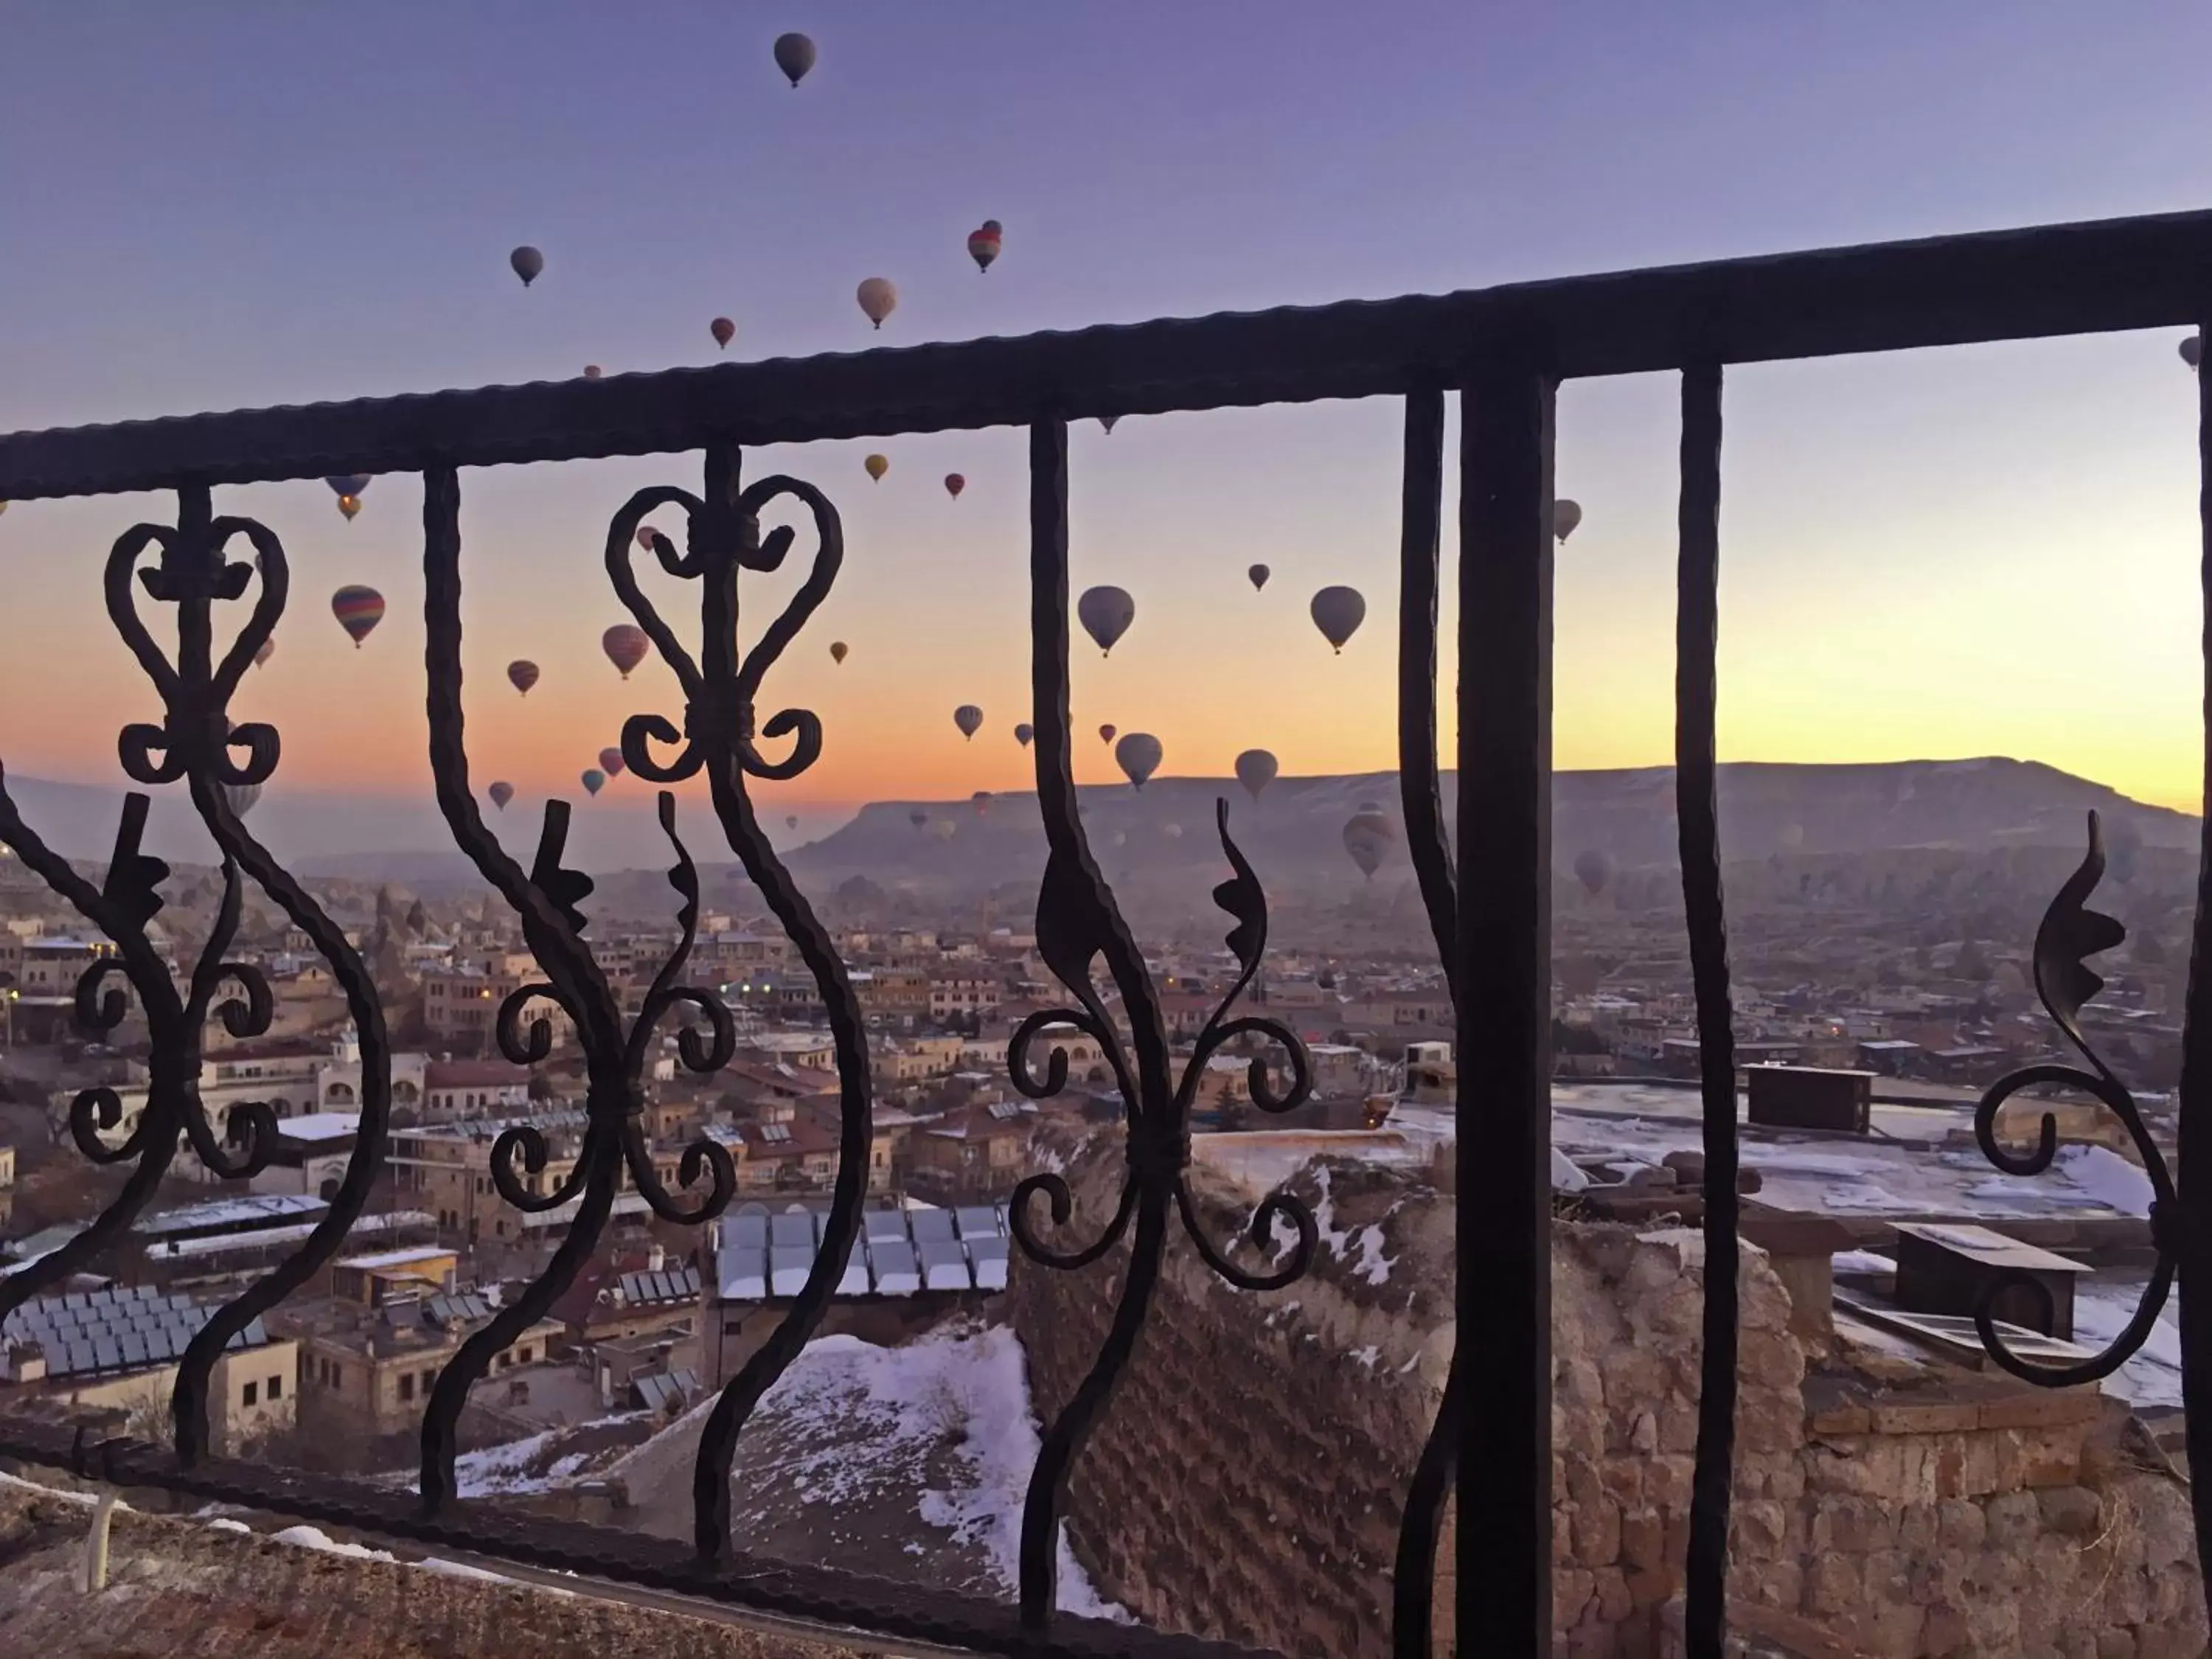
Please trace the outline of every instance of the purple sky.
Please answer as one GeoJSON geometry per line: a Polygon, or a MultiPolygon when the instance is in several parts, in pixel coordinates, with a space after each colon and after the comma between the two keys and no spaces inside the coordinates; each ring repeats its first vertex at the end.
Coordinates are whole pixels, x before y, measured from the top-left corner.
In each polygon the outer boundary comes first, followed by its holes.
{"type": "MultiPolygon", "coordinates": [[[[1480,284],[1566,272],[2212,204],[2203,80],[2212,20],[2203,6],[1591,4],[727,4],[142,3],[21,8],[9,17],[0,133],[9,214],[0,264],[0,429],[708,361],[709,317],[735,317],[741,357],[866,345],[853,285],[882,273],[902,289],[884,343],[1480,284]],[[821,63],[797,93],[781,82],[768,47],[787,27],[814,33],[821,63]],[[962,240],[987,216],[1006,222],[1006,256],[979,278],[962,240]],[[547,275],[526,294],[504,261],[526,240],[547,251],[547,275]]],[[[2166,336],[1751,370],[1730,380],[1723,745],[1747,758],[2028,753],[2166,801],[2197,792],[2191,386],[2166,336]]],[[[1078,575],[1138,592],[1139,630],[1078,692],[1079,716],[1158,730],[1175,770],[1218,770],[1246,743],[1270,743],[1291,773],[1387,763],[1391,672],[1380,629],[1332,660],[1302,618],[1314,586],[1355,580],[1382,616],[1392,600],[1396,410],[1381,404],[1139,422],[1078,441],[1078,575]],[[1283,573],[1268,612],[1234,610],[1251,558],[1283,573]]],[[[1021,436],[1012,433],[901,441],[884,485],[866,485],[854,445],[767,457],[827,483],[849,514],[844,588],[778,676],[829,722],[830,753],[784,803],[811,812],[873,794],[1019,787],[1024,757],[1002,734],[1022,717],[1021,436]],[[945,715],[963,700],[986,706],[991,730],[963,746],[945,715]],[[957,467],[972,483],[954,512],[934,480],[957,467]],[[854,642],[841,678],[819,652],[833,636],[854,642]]],[[[529,653],[548,668],[529,705],[485,703],[481,776],[514,775],[526,799],[564,782],[635,708],[675,708],[665,678],[616,683],[592,645],[614,613],[593,555],[606,515],[639,483],[696,481],[684,459],[505,472],[467,483],[477,676],[529,653]]],[[[256,693],[287,727],[285,785],[420,791],[419,596],[412,481],[390,479],[348,526],[317,484],[228,492],[293,549],[297,610],[256,693]],[[327,587],[362,580],[385,587],[393,614],[359,654],[319,611],[327,587]]],[[[1561,568],[1559,730],[1563,763],[1651,762],[1667,752],[1674,396],[1653,380],[1566,390],[1560,480],[1589,514],[1561,568]]],[[[113,726],[149,702],[96,614],[96,556],[143,503],[20,504],[0,524],[0,570],[50,624],[0,660],[0,757],[21,771],[109,779],[113,726]],[[21,718],[32,692],[81,697],[80,725],[21,718]]]]}

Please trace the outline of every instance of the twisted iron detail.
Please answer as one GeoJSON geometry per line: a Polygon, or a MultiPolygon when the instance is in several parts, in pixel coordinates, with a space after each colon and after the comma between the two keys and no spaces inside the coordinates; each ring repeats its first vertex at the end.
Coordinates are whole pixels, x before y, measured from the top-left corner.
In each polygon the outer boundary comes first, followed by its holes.
{"type": "Polygon", "coordinates": [[[702,1073],[720,1070],[735,1054],[735,1022],[714,994],[679,982],[696,940],[701,897],[696,867],[677,830],[673,793],[659,793],[657,817],[675,857],[666,879],[679,898],[679,938],[630,1021],[584,934],[587,923],[579,907],[593,890],[590,878],[563,863],[571,811],[567,801],[549,801],[533,864],[526,873],[486,827],[471,787],[463,714],[458,474],[446,467],[424,477],[426,668],[431,764],[439,805],[458,846],[514,912],[544,980],[523,985],[503,1000],[494,1026],[497,1047],[512,1063],[530,1066],[552,1051],[551,1021],[541,1015],[525,1019],[533,1003],[552,1002],[572,1020],[586,1063],[586,1127],[574,1164],[550,1193],[532,1193],[526,1178],[542,1174],[551,1159],[544,1133],[532,1123],[510,1124],[493,1141],[489,1171],[501,1200],[524,1213],[544,1213],[575,1202],[578,1210],[546,1268],[463,1343],[437,1376],[422,1424],[419,1491],[426,1511],[434,1513],[454,1497],[459,1420],[471,1391],[499,1354],[549,1312],[597,1249],[625,1176],[661,1220],[697,1225],[722,1213],[736,1192],[735,1165],[721,1144],[704,1135],[686,1146],[678,1173],[684,1188],[708,1183],[695,1202],[686,1205],[658,1178],[641,1127],[644,1072],[655,1034],[669,1013],[687,1006],[707,1016],[709,1040],[687,1026],[678,1040],[686,1069],[702,1073]]]}
{"type": "Polygon", "coordinates": [[[836,945],[762,830],[746,780],[786,781],[804,774],[822,754],[823,724],[811,709],[781,709],[757,728],[755,704],[766,675],[826,598],[843,562],[842,523],[832,502],[811,483],[776,475],[741,488],[741,457],[735,445],[714,444],[705,453],[702,494],[665,487],[639,491],[611,520],[605,556],[612,587],[675,675],[686,700],[681,732],[661,714],[638,714],[625,722],[621,742],[626,764],[644,779],[672,783],[703,774],[726,842],[809,971],[829,1018],[840,1084],[838,1164],[832,1199],[808,1279],[767,1340],[724,1388],[703,1426],[694,1469],[694,1536],[701,1561],[723,1561],[731,1549],[730,1469],[738,1439],[755,1408],[817,1329],[859,1238],[873,1129],[870,1073],[862,1012],[836,945]],[[778,570],[792,551],[797,532],[783,526],[762,537],[761,513],[787,495],[804,506],[814,526],[817,548],[801,586],[746,653],[738,647],[740,572],[778,570]],[[638,585],[632,564],[639,528],[648,514],[672,505],[685,514],[684,552],[661,532],[650,532],[651,550],[666,574],[700,584],[699,653],[695,659],[638,585]],[[793,738],[782,759],[764,757],[758,739],[793,738]],[[653,754],[653,744],[682,746],[665,762],[653,754]]]}
{"type": "Polygon", "coordinates": [[[2001,1368],[2030,1383],[2054,1389],[2094,1382],[2112,1375],[2139,1352],[2152,1333],[2172,1288],[2180,1253],[2176,1189],[2164,1156],[2150,1135],[2132,1094],[2092,1047],[2080,1027],[2080,1012],[2105,985],[2086,959],[2124,943],[2126,930],[2116,918],[2087,908],[2087,900],[2103,878],[2106,862],[2100,813],[2087,813],[2087,845],[2084,860],[2056,895],[2036,932],[2032,960],[2038,997],[2066,1039],[2087,1061],[2087,1069],[2060,1062],[2039,1063],[2008,1073],[1985,1091],[1976,1107],[1974,1127],[1980,1151],[2005,1174],[2033,1177],[2051,1167],[2058,1147],[2057,1121],[2047,1110],[2041,1115],[2035,1147],[2019,1155],[2002,1146],[1996,1133],[2000,1115],[2010,1097],[2030,1086],[2057,1085],[2081,1090],[2113,1112],[2129,1137],[2154,1190],[2149,1218],[2156,1260],[2145,1290],[2127,1326],[2093,1358],[2068,1365],[2043,1365],[2023,1358],[2007,1346],[1994,1316],[1995,1304],[2009,1291],[2021,1291],[2039,1303],[2046,1323],[2051,1312],[2048,1289],[2024,1272],[2010,1268],[1994,1274],[1978,1297],[1973,1317],[1984,1350],[2001,1368]]]}
{"type": "Polygon", "coordinates": [[[1171,1212],[1178,1217],[1203,1262],[1231,1285],[1253,1291],[1281,1289],[1305,1274],[1317,1249],[1318,1228],[1308,1206],[1287,1190],[1272,1193],[1254,1210],[1246,1235],[1255,1247],[1271,1243],[1281,1221],[1296,1231],[1286,1261],[1267,1273],[1241,1268],[1204,1231],[1188,1186],[1190,1108],[1210,1060],[1231,1041],[1260,1036],[1288,1055],[1291,1086],[1278,1092],[1264,1055],[1253,1058],[1249,1073],[1254,1103],[1267,1112],[1291,1111],[1311,1095],[1310,1060],[1296,1032],[1269,1018],[1230,1014],[1257,973],[1267,940],[1267,909],[1259,879],[1228,832],[1228,802],[1217,801],[1217,834],[1233,874],[1213,890],[1214,901],[1235,922],[1226,939],[1241,972],[1210,1015],[1179,1075],[1175,1070],[1153,975],[1088,847],[1073,778],[1069,666],[1066,422],[1050,420],[1030,428],[1033,754],[1048,856],[1038,896],[1037,951],[1076,1006],[1042,1011],[1024,1020],[1010,1040],[1006,1065],[1015,1088],[1030,1099],[1048,1098],[1066,1087],[1069,1068],[1064,1050],[1050,1049],[1042,1078],[1033,1067],[1034,1046],[1053,1031],[1077,1030],[1098,1042],[1124,1106],[1127,1166],[1113,1215],[1095,1239],[1074,1249],[1057,1250],[1037,1231],[1032,1200],[1044,1197],[1055,1230],[1073,1220],[1073,1191],[1058,1173],[1032,1173],[1016,1186],[1009,1205],[1010,1231],[1024,1255],[1044,1269],[1070,1272],[1095,1263],[1130,1237],[1124,1280],[1107,1335],[1088,1372],[1044,1434],[1024,1498],[1019,1551],[1019,1617],[1026,1630],[1043,1630],[1055,1613],[1060,1513],[1072,1464],[1133,1358],[1158,1280],[1171,1212]],[[1126,1043],[1092,975],[1103,959],[1129,1030],[1126,1043]]]}

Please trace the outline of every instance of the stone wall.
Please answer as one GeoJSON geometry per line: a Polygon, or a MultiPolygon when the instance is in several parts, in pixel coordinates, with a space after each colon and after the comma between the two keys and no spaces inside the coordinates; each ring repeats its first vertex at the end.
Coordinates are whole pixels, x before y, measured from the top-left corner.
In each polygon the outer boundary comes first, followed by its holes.
{"type": "MultiPolygon", "coordinates": [[[[1735,1628],[1806,1659],[2022,1655],[2036,1659],[2198,1659],[2207,1639],[2185,1486],[2123,1407],[2092,1389],[2051,1393],[1936,1362],[1845,1322],[1832,1342],[1793,1334],[1790,1296],[1765,1255],[1746,1250],[1731,1595],[1735,1628]]],[[[1068,1500],[1071,1537],[1101,1587],[1149,1622],[1314,1655],[1387,1654],[1390,1571],[1404,1484],[1434,1410],[1452,1341],[1449,1200],[1408,1176],[1340,1164],[1309,1169],[1293,1184],[1322,1206],[1323,1243],[1313,1275],[1280,1293],[1231,1291],[1175,1236],[1155,1311],[1130,1376],[1073,1471],[1068,1500]]],[[[1554,1253],[1555,1651],[1571,1659],[1636,1659],[1667,1650],[1668,1610],[1680,1595],[1696,1431],[1701,1248],[1693,1232],[1561,1224],[1554,1253]]],[[[1118,1283],[1119,1253],[1080,1275],[1018,1266],[1012,1297],[1041,1413],[1058,1409],[1096,1352],[1118,1283]]],[[[1234,1235],[1255,1184],[1204,1165],[1193,1176],[1216,1238],[1234,1235]]],[[[1078,1162],[1076,1230],[1110,1212],[1119,1157],[1078,1162]]]]}

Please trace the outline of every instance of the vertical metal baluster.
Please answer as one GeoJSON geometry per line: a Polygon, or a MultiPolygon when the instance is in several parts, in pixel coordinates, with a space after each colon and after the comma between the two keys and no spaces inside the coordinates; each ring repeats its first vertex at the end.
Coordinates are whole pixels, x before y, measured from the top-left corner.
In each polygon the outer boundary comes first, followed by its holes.
{"type": "MultiPolygon", "coordinates": [[[[1441,801],[1437,720],[1439,556],[1444,401],[1442,392],[1424,391],[1407,398],[1401,520],[1398,726],[1401,807],[1408,848],[1448,982],[1456,981],[1456,896],[1441,801]]],[[[1394,1574],[1393,1646],[1398,1659],[1430,1659],[1433,1651],[1436,1549],[1459,1452],[1465,1385],[1461,1346],[1455,1348],[1437,1418],[1408,1486],[1394,1574]]]]}
{"type": "Polygon", "coordinates": [[[1459,1344],[1483,1359],[1467,1378],[1466,1415],[1482,1430],[1462,1437],[1457,1483],[1455,1626],[1462,1654],[1540,1656],[1550,1650],[1553,1514],[1551,1492],[1550,1019],[1552,553],[1548,528],[1552,495],[1554,391],[1551,378],[1525,358],[1498,356],[1462,394],[1458,720],[1457,1093],[1457,1297],[1459,1344]]]}
{"type": "Polygon", "coordinates": [[[1716,728],[1723,374],[1717,363],[1686,369],[1681,381],[1676,696],[1676,782],[1680,857],[1699,1040],[1705,1172],[1705,1264],[1700,1400],[1686,1573],[1686,1645],[1688,1659],[1722,1659],[1737,1386],[1739,1304],[1736,1089],[1717,799],[1716,728]]]}
{"type": "MultiPolygon", "coordinates": [[[[2179,1164],[2179,1218],[2169,1234],[2179,1264],[2179,1316],[2187,1450],[2200,1577],[2212,1585],[2212,365],[2198,374],[2202,623],[2204,664],[2205,815],[2201,823],[2198,883],[2186,995],[2176,1156],[2179,1164]]],[[[2212,337],[2212,319],[2208,319],[2198,337],[2212,337]]]]}

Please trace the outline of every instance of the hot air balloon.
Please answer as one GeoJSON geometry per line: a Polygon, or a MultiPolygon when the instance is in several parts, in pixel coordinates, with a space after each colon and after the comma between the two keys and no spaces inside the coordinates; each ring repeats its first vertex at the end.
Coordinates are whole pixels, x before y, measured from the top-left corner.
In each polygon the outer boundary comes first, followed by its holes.
{"type": "Polygon", "coordinates": [[[357,516],[362,508],[362,502],[359,497],[352,495],[343,495],[337,498],[337,506],[343,517],[349,522],[357,516]]]}
{"type": "Polygon", "coordinates": [[[1802,824],[1792,823],[1784,826],[1778,834],[1778,839],[1783,848],[1794,850],[1802,846],[1806,833],[1802,824]]]}
{"type": "Polygon", "coordinates": [[[526,289],[544,270],[544,261],[542,252],[534,246],[525,245],[514,248],[510,254],[510,265],[526,289]]]}
{"type": "Polygon", "coordinates": [[[874,326],[879,330],[883,322],[895,309],[897,303],[896,287],[887,279],[879,276],[865,279],[856,289],[856,298],[860,308],[874,326]]]}
{"type": "Polygon", "coordinates": [[[974,705],[961,705],[953,713],[953,721],[965,738],[970,740],[984,721],[981,708],[974,705]]]}
{"type": "Polygon", "coordinates": [[[253,659],[254,665],[258,667],[264,664],[274,654],[275,642],[272,636],[264,641],[256,649],[253,659]]]}
{"type": "Polygon", "coordinates": [[[536,663],[525,659],[517,659],[507,665],[507,676],[520,694],[526,696],[540,678],[540,670],[536,663]]]}
{"type": "Polygon", "coordinates": [[[1601,850],[1588,849],[1577,854],[1573,864],[1574,873],[1587,892],[1593,896],[1601,893],[1609,879],[1612,869],[1611,860],[1601,850]]]}
{"type": "Polygon", "coordinates": [[[583,378],[588,380],[596,381],[602,378],[604,371],[599,364],[586,364],[583,371],[583,378]]]}
{"type": "Polygon", "coordinates": [[[641,524],[635,533],[636,544],[642,550],[652,551],[653,544],[653,538],[656,533],[654,527],[648,524],[641,524]]]}
{"type": "Polygon", "coordinates": [[[788,815],[786,819],[787,830],[795,831],[799,825],[799,820],[796,815],[788,815]]]}
{"type": "Polygon", "coordinates": [[[606,781],[605,775],[597,769],[586,769],[580,775],[580,781],[589,794],[595,797],[604,786],[606,781]]]}
{"type": "Polygon", "coordinates": [[[334,616],[358,647],[382,619],[386,607],[383,597],[374,589],[362,586],[344,586],[335,592],[331,601],[334,616]]]}
{"type": "Polygon", "coordinates": [[[1563,545],[1583,520],[1583,510],[1576,501],[1567,499],[1554,500],[1553,510],[1553,530],[1558,543],[1563,545]]]}
{"type": "Polygon", "coordinates": [[[489,786],[487,792],[489,797],[497,809],[503,811],[513,799],[515,793],[514,786],[510,782],[498,780],[489,786]]]}
{"type": "Polygon", "coordinates": [[[1162,744],[1150,733],[1133,732],[1121,738],[1114,749],[1116,761],[1134,787],[1140,789],[1156,770],[1163,756],[1162,744]]]}
{"type": "Polygon", "coordinates": [[[600,767],[610,778],[619,776],[624,769],[625,764],[622,751],[618,747],[610,746],[601,750],[598,757],[600,767]]]}
{"type": "Polygon", "coordinates": [[[710,322],[710,333],[720,349],[726,349],[734,337],[737,331],[734,322],[728,318],[718,316],[710,322]]]}
{"type": "Polygon", "coordinates": [[[1263,590],[1272,574],[1269,566],[1264,563],[1255,563],[1248,568],[1248,578],[1255,591],[1263,590]]]}
{"type": "Polygon", "coordinates": [[[1338,653],[1364,621],[1366,605],[1363,596],[1354,588],[1334,585],[1318,591],[1310,603],[1310,614],[1316,625],[1338,653]]]}
{"type": "Polygon", "coordinates": [[[849,647],[844,641],[832,641],[828,649],[835,663],[841,665],[848,654],[849,647]]]}
{"type": "Polygon", "coordinates": [[[993,798],[990,791],[975,791],[971,798],[971,801],[978,816],[987,815],[989,805],[993,798]]]}
{"type": "Polygon", "coordinates": [[[1097,729],[1102,742],[1111,744],[1114,740],[1118,728],[1114,724],[1109,723],[1101,725],[1097,729]]]}
{"type": "Polygon", "coordinates": [[[1362,802],[1345,824],[1341,836],[1346,852],[1368,879],[1371,879],[1396,838],[1394,826],[1377,802],[1362,802]]]}
{"type": "Polygon", "coordinates": [[[1035,736],[1034,726],[1025,721],[1016,725],[1013,730],[1018,744],[1025,748],[1030,744],[1035,736]]]}
{"type": "Polygon", "coordinates": [[[1181,823],[1170,823],[1164,826],[1163,834],[1171,840],[1180,840],[1184,833],[1181,823]]]}
{"type": "Polygon", "coordinates": [[[1116,416],[1107,416],[1099,417],[1102,428],[1109,436],[1120,417],[1116,416]]]}
{"type": "Polygon", "coordinates": [[[223,797],[233,815],[240,818],[246,817],[258,802],[263,793],[263,786],[257,784],[226,784],[222,787],[223,797]]]}
{"type": "Polygon", "coordinates": [[[2200,334],[2193,334],[2185,337],[2179,343],[2179,352],[2183,361],[2193,370],[2197,370],[2200,366],[2202,349],[2202,337],[2200,334]]]}
{"type": "Polygon", "coordinates": [[[909,823],[919,831],[928,821],[928,814],[925,809],[915,808],[908,812],[909,823]]]}
{"type": "Polygon", "coordinates": [[[1133,599],[1127,592],[1117,586],[1103,586],[1086,589],[1079,598],[1077,611],[1080,623],[1106,655],[1133,623],[1134,612],[1133,599]]]}
{"type": "Polygon", "coordinates": [[[864,459],[864,468],[872,480],[879,482],[888,471],[890,464],[887,457],[879,453],[871,453],[864,459]]]}
{"type": "Polygon", "coordinates": [[[8,503],[4,501],[0,501],[0,514],[4,514],[8,503]]]}
{"type": "Polygon", "coordinates": [[[774,58],[777,67],[788,79],[793,88],[796,88],[814,65],[817,56],[816,46],[807,35],[797,33],[787,33],[778,37],[773,46],[774,58]]]}
{"type": "Polygon", "coordinates": [[[1234,763],[1236,775],[1255,800],[1258,800],[1264,790],[1278,775],[1279,767],[1276,757],[1267,750],[1254,749],[1239,753],[1234,763]]]}
{"type": "Polygon", "coordinates": [[[372,481],[371,474],[335,475],[324,480],[337,497],[337,505],[343,516],[349,521],[352,520],[362,508],[361,497],[372,481]]]}
{"type": "Polygon", "coordinates": [[[956,472],[947,474],[944,480],[945,487],[951,496],[957,500],[964,489],[966,482],[963,475],[956,472]]]}
{"type": "Polygon", "coordinates": [[[624,623],[608,628],[602,635],[602,650],[620,672],[624,680],[647,654],[650,641],[643,631],[634,624],[624,623]]]}
{"type": "Polygon", "coordinates": [[[949,842],[957,832],[957,824],[951,818],[938,819],[930,828],[940,841],[949,842]]]}
{"type": "Polygon", "coordinates": [[[1001,251],[1003,232],[1001,224],[997,220],[988,220],[969,234],[967,242],[968,252],[977,265],[980,273],[987,271],[1001,251]]]}

